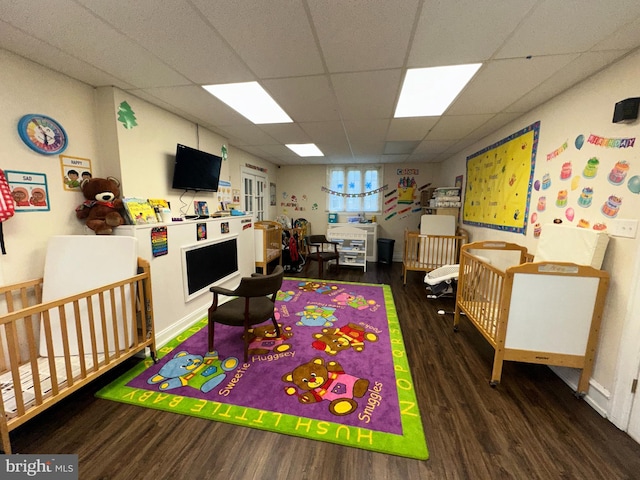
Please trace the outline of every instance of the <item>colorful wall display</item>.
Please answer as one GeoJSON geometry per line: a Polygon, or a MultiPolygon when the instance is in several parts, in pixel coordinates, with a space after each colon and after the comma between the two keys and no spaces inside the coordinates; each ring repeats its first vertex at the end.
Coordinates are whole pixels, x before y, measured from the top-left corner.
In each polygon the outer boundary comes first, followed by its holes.
{"type": "Polygon", "coordinates": [[[535,123],[467,157],[467,182],[463,210],[463,222],[470,225],[526,234],[527,221],[540,127],[540,121],[535,123]]]}
{"type": "Polygon", "coordinates": [[[578,134],[573,143],[567,140],[563,144],[546,155],[547,160],[536,172],[532,195],[532,212],[528,220],[534,229],[534,237],[539,237],[545,223],[567,223],[583,228],[589,228],[600,231],[609,229],[613,220],[629,214],[624,212],[626,198],[630,194],[640,194],[640,177],[634,169],[633,161],[638,155],[634,153],[635,137],[612,138],[592,133],[587,135],[578,134]]]}
{"type": "Polygon", "coordinates": [[[5,170],[5,175],[11,191],[11,194],[14,200],[15,208],[15,212],[36,211],[50,211],[50,205],[46,175],[41,173],[14,171],[5,170]]]}
{"type": "Polygon", "coordinates": [[[61,155],[60,156],[61,169],[63,178],[63,190],[79,192],[82,180],[92,178],[92,174],[91,159],[61,155]]]}

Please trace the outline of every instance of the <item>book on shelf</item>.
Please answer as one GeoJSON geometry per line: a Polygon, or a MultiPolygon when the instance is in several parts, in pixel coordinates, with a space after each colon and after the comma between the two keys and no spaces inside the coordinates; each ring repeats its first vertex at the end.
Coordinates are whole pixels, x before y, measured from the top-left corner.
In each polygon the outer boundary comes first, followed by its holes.
{"type": "Polygon", "coordinates": [[[151,198],[147,199],[148,203],[153,207],[157,207],[162,210],[163,209],[170,209],[170,205],[168,201],[164,199],[154,198],[151,198]]]}
{"type": "Polygon", "coordinates": [[[194,210],[196,215],[201,216],[209,216],[209,211],[208,206],[206,201],[194,201],[194,210]]]}
{"type": "Polygon", "coordinates": [[[146,199],[132,197],[126,198],[123,199],[124,208],[127,218],[129,224],[136,225],[153,224],[158,223],[157,215],[154,209],[146,199]]]}
{"type": "Polygon", "coordinates": [[[148,198],[147,201],[155,211],[158,222],[162,223],[165,219],[165,217],[170,218],[170,204],[167,200],[158,198],[148,198]]]}

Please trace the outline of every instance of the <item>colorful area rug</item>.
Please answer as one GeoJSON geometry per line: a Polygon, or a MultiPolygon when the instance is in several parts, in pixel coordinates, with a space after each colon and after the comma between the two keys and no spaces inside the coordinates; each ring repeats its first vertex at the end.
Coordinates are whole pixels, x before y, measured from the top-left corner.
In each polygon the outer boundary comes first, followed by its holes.
{"type": "Polygon", "coordinates": [[[316,280],[286,278],[276,302],[277,318],[283,333],[278,339],[270,321],[253,329],[248,363],[243,363],[242,328],[215,325],[215,352],[207,352],[207,320],[201,320],[159,350],[160,361],[156,364],[147,359],[96,394],[101,398],[229,423],[380,452],[420,459],[429,458],[413,383],[390,287],[386,285],[323,282],[316,280]]]}

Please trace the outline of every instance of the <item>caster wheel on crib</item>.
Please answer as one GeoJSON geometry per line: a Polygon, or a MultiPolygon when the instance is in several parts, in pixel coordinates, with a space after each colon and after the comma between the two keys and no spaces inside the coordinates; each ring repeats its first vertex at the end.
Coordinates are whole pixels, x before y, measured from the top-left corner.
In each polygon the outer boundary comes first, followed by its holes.
{"type": "Polygon", "coordinates": [[[583,392],[575,392],[574,395],[578,400],[580,400],[584,399],[585,395],[585,393],[583,392]]]}
{"type": "Polygon", "coordinates": [[[454,332],[458,332],[459,329],[458,326],[454,326],[453,329],[454,332]]]}
{"type": "Polygon", "coordinates": [[[489,383],[492,388],[496,388],[499,383],[498,381],[490,381],[489,383]]]}

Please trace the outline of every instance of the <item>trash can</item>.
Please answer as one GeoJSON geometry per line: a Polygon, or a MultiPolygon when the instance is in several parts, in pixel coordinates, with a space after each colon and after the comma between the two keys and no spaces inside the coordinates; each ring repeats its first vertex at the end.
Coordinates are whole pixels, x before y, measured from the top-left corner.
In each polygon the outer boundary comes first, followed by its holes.
{"type": "Polygon", "coordinates": [[[393,253],[395,240],[386,238],[380,238],[377,240],[378,256],[378,263],[387,264],[391,264],[393,260],[393,253]]]}

